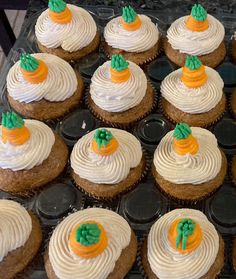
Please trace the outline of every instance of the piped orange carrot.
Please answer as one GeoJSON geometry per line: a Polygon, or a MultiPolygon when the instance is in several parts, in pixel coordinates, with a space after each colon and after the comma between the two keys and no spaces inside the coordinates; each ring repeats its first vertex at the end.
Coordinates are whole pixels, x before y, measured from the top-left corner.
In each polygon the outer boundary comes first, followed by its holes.
{"type": "Polygon", "coordinates": [[[112,55],[111,66],[110,71],[111,75],[111,79],[113,83],[120,83],[125,82],[129,79],[131,74],[130,73],[129,64],[123,56],[115,54],[116,55],[112,55]]]}
{"type": "Polygon", "coordinates": [[[121,23],[123,28],[128,31],[134,31],[140,28],[141,24],[141,21],[139,17],[132,7],[130,6],[126,6],[122,8],[122,18],[121,23]]]}
{"type": "Polygon", "coordinates": [[[199,4],[196,4],[192,7],[191,14],[187,19],[185,23],[187,28],[191,30],[191,31],[200,32],[207,30],[209,26],[209,23],[207,19],[207,13],[205,9],[199,4]]]}
{"type": "Polygon", "coordinates": [[[65,24],[69,23],[72,19],[72,14],[71,12],[64,1],[62,0],[49,0],[49,5],[48,3],[49,11],[49,16],[53,22],[60,24],[65,24]]]}

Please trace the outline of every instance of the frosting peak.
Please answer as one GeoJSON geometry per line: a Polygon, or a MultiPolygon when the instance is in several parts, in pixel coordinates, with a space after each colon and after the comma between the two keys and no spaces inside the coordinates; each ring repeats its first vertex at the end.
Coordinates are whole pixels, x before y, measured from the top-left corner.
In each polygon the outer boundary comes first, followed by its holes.
{"type": "Polygon", "coordinates": [[[134,31],[140,28],[141,24],[140,18],[139,17],[131,6],[127,6],[122,8],[122,25],[125,30],[130,31],[134,31]]]}
{"type": "Polygon", "coordinates": [[[128,69],[129,64],[126,60],[122,55],[116,55],[116,54],[112,56],[110,74],[111,72],[111,79],[113,83],[120,83],[125,82],[129,79],[131,74],[129,68],[128,69]]]}

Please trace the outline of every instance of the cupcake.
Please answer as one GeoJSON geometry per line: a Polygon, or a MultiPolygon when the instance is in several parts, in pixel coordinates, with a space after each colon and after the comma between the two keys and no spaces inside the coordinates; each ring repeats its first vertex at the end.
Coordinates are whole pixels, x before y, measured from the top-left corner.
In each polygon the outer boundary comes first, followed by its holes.
{"type": "Polygon", "coordinates": [[[110,57],[114,54],[122,54],[126,59],[131,61],[139,65],[152,60],[158,55],[160,48],[160,35],[159,31],[157,27],[151,20],[148,16],[139,14],[138,16],[131,6],[127,6],[122,8],[122,16],[119,16],[109,21],[104,30],[104,37],[105,41],[104,48],[105,53],[110,57]]]}
{"type": "Polygon", "coordinates": [[[1,235],[0,264],[0,277],[3,279],[7,279],[14,278],[18,273],[23,271],[37,253],[40,247],[42,239],[42,234],[40,225],[38,220],[32,213],[27,211],[25,208],[15,201],[7,200],[0,199],[0,219],[1,235]]]}
{"type": "Polygon", "coordinates": [[[224,265],[224,242],[222,238],[218,233],[213,225],[208,220],[206,216],[200,211],[192,209],[176,209],[167,213],[155,222],[151,228],[147,240],[144,244],[142,250],[142,261],[144,269],[149,279],[181,279],[200,279],[212,279],[217,277],[224,265]]]}
{"type": "Polygon", "coordinates": [[[137,241],[134,233],[125,219],[116,213],[107,209],[97,208],[90,208],[73,213],[66,218],[57,226],[52,235],[50,240],[48,249],[45,256],[45,268],[49,279],[69,279],[73,278],[80,279],[92,279],[96,278],[109,279],[117,279],[124,278],[132,266],[135,261],[137,249],[137,241]]]}
{"type": "Polygon", "coordinates": [[[113,128],[106,129],[102,128],[91,132],[82,137],[75,145],[72,151],[70,161],[71,159],[72,176],[78,186],[91,195],[98,198],[113,198],[122,192],[126,191],[129,189],[141,179],[145,168],[145,162],[140,143],[133,135],[125,131],[113,128]]]}
{"type": "Polygon", "coordinates": [[[90,91],[88,95],[88,105],[95,116],[111,126],[126,127],[132,125],[137,121],[145,117],[152,109],[155,105],[155,93],[151,85],[147,80],[146,75],[140,67],[131,61],[126,61],[122,55],[113,55],[112,60],[106,62],[96,70],[91,80],[90,91]]]}
{"type": "Polygon", "coordinates": [[[161,103],[164,114],[172,121],[175,123],[184,122],[191,126],[198,126],[203,127],[208,126],[217,121],[223,114],[226,108],[226,99],[223,90],[224,84],[222,79],[218,73],[212,68],[202,65],[201,61],[195,56],[187,56],[184,67],[173,72],[166,77],[161,84],[161,95],[162,93],[161,103]]]}
{"type": "Polygon", "coordinates": [[[195,4],[192,8],[191,15],[182,17],[173,22],[167,32],[167,38],[164,43],[164,49],[167,56],[172,62],[181,67],[184,66],[185,61],[187,55],[197,55],[204,65],[214,68],[215,67],[222,62],[226,54],[226,50],[224,42],[224,38],[225,32],[223,25],[215,18],[207,13],[205,9],[199,4],[195,4]]]}
{"type": "Polygon", "coordinates": [[[100,36],[95,22],[91,15],[84,9],[73,5],[67,4],[62,0],[49,0],[48,9],[41,14],[37,20],[35,28],[35,33],[38,46],[41,52],[50,53],[58,56],[67,61],[73,60],[77,60],[87,55],[95,50],[99,47],[100,40],[100,36]]]}
{"type": "Polygon", "coordinates": [[[64,169],[66,165],[68,156],[68,151],[66,146],[62,139],[57,135],[45,124],[36,120],[24,120],[19,116],[13,112],[8,112],[2,115],[2,124],[0,127],[0,189],[7,192],[18,193],[30,192],[32,190],[48,183],[59,175],[64,169]]]}
{"type": "Polygon", "coordinates": [[[8,100],[12,108],[25,117],[41,120],[55,119],[61,117],[75,107],[79,105],[82,96],[83,88],[83,82],[80,74],[75,72],[69,63],[54,55],[39,53],[37,54],[24,54],[20,57],[20,61],[16,62],[10,70],[7,76],[7,93],[8,100]]]}
{"type": "Polygon", "coordinates": [[[185,123],[176,124],[175,130],[167,133],[163,138],[157,147],[154,156],[152,171],[155,179],[161,190],[170,197],[178,201],[195,202],[203,199],[215,192],[221,185],[225,177],[227,169],[227,161],[225,155],[218,147],[216,138],[211,132],[205,129],[197,127],[190,127],[185,123]]]}

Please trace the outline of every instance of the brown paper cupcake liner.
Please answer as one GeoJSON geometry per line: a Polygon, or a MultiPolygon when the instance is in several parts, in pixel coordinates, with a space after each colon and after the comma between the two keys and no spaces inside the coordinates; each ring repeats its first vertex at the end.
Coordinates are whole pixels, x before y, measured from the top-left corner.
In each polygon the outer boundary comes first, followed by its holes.
{"type": "Polygon", "coordinates": [[[234,113],[232,108],[233,96],[236,95],[236,89],[234,89],[230,97],[228,103],[227,101],[227,106],[230,113],[233,118],[236,119],[236,113],[234,113]]]}

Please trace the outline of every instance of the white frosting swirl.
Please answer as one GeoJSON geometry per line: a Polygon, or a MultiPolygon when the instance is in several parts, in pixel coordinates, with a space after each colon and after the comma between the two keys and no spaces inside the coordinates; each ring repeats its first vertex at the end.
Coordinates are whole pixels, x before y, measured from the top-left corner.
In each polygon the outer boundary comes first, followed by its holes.
{"type": "Polygon", "coordinates": [[[10,200],[0,200],[0,258],[0,264],[3,259],[10,252],[24,245],[28,239],[31,233],[32,229],[32,221],[30,216],[25,208],[18,203],[10,200]]]}
{"type": "Polygon", "coordinates": [[[143,71],[139,66],[134,63],[129,61],[129,67],[131,75],[129,79],[125,82],[121,83],[112,83],[111,78],[110,69],[111,61],[107,61],[101,66],[96,70],[91,80],[90,91],[91,97],[95,104],[105,111],[114,112],[120,112],[125,111],[138,105],[142,100],[146,93],[147,87],[147,79],[143,71]]]}
{"type": "Polygon", "coordinates": [[[63,220],[55,229],[49,243],[49,258],[56,276],[60,279],[95,279],[102,279],[107,278],[109,274],[113,271],[116,262],[120,256],[123,249],[124,249],[129,245],[131,237],[131,230],[127,221],[116,213],[112,211],[100,208],[90,208],[72,214],[63,220]],[[80,223],[92,220],[98,222],[103,226],[108,238],[108,247],[99,255],[93,259],[83,259],[76,255],[70,250],[68,242],[71,231],[80,223]]]}
{"type": "Polygon", "coordinates": [[[219,237],[217,232],[213,225],[208,220],[206,216],[200,211],[192,209],[176,209],[166,214],[156,221],[156,222],[152,227],[148,236],[148,260],[152,270],[158,278],[163,279],[198,279],[207,273],[215,261],[219,248],[219,237]],[[196,250],[188,254],[182,254],[171,247],[168,238],[168,232],[171,225],[175,220],[181,218],[190,218],[197,223],[198,223],[202,231],[203,238],[201,243],[196,250]]]}
{"type": "Polygon", "coordinates": [[[164,179],[176,184],[183,184],[188,183],[196,185],[209,181],[215,178],[220,171],[222,163],[222,156],[220,151],[217,145],[217,140],[213,134],[209,131],[205,129],[197,127],[191,127],[192,135],[196,138],[198,142],[199,148],[198,152],[194,156],[189,153],[185,155],[180,155],[176,153],[173,148],[173,131],[171,131],[164,136],[157,148],[154,154],[154,163],[156,170],[164,179]]]}
{"type": "Polygon", "coordinates": [[[207,16],[209,26],[207,30],[200,32],[196,32],[192,31],[186,27],[185,23],[188,17],[189,16],[185,16],[180,18],[173,22],[167,32],[167,38],[173,49],[179,50],[181,53],[185,53],[191,55],[204,55],[208,54],[212,52],[219,47],[220,43],[224,40],[225,32],[224,27],[217,19],[210,15],[207,16]]]}
{"type": "Polygon", "coordinates": [[[91,15],[84,9],[74,5],[66,4],[72,14],[72,19],[69,23],[65,24],[60,24],[56,23],[50,19],[49,14],[49,9],[45,10],[39,17],[37,20],[35,28],[35,33],[38,41],[43,45],[48,48],[56,48],[60,47],[66,51],[71,52],[77,51],[89,45],[92,41],[96,35],[97,31],[97,27],[95,22],[91,15]]]}
{"type": "Polygon", "coordinates": [[[134,168],[138,166],[142,158],[142,151],[140,143],[133,135],[125,131],[113,128],[108,129],[119,143],[119,147],[113,154],[109,156],[105,156],[97,155],[91,148],[91,144],[95,131],[93,131],[84,136],[77,142],[72,151],[71,156],[71,166],[76,174],[77,174],[82,178],[86,179],[94,183],[105,184],[115,184],[120,182],[127,178],[131,168],[134,168]]]}
{"type": "MultiPolygon", "coordinates": [[[[35,120],[25,120],[25,126],[29,129],[30,137],[28,141],[21,145],[13,145],[8,142],[4,144],[1,137],[0,138],[0,168],[5,169],[10,169],[14,171],[23,170],[27,170],[31,169],[36,166],[40,165],[44,160],[48,158],[55,141],[55,137],[51,129],[45,124],[39,121],[35,120]]],[[[2,126],[0,126],[0,136],[2,135],[2,126]]]]}
{"type": "Polygon", "coordinates": [[[137,53],[146,51],[152,48],[157,42],[159,38],[159,32],[157,26],[152,22],[150,18],[144,15],[138,15],[141,21],[141,25],[140,28],[134,31],[128,31],[123,28],[121,24],[122,17],[120,16],[113,19],[109,21],[104,30],[104,36],[106,43],[114,48],[117,48],[129,52],[137,52],[137,53]]]}
{"type": "Polygon", "coordinates": [[[48,68],[48,74],[46,79],[42,82],[37,84],[33,84],[27,81],[23,76],[20,69],[20,61],[16,62],[10,70],[7,77],[7,89],[10,96],[17,101],[22,102],[29,103],[35,101],[39,101],[43,99],[53,102],[63,101],[68,98],[72,96],[75,92],[77,88],[78,83],[76,75],[73,69],[69,63],[58,57],[54,55],[43,53],[39,53],[30,55],[45,62],[48,68]]]}
{"type": "Polygon", "coordinates": [[[182,74],[182,69],[179,69],[171,73],[165,78],[161,84],[161,92],[163,97],[173,105],[177,108],[186,113],[195,114],[207,112],[216,106],[220,101],[222,97],[224,84],[222,79],[218,73],[213,69],[209,67],[205,66],[205,70],[207,75],[207,82],[203,86],[196,88],[190,88],[185,85],[181,80],[182,74]]]}

